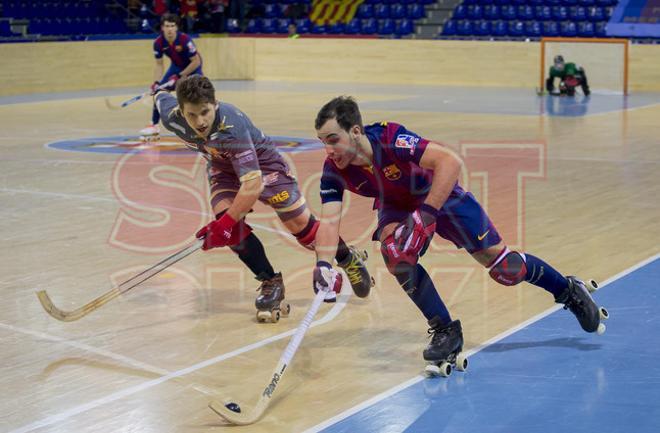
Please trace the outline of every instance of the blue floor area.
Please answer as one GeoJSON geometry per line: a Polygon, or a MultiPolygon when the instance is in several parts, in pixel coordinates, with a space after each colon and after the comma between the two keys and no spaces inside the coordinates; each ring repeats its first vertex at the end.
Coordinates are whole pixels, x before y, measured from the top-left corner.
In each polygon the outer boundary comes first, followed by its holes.
{"type": "Polygon", "coordinates": [[[614,432],[657,433],[660,429],[660,299],[658,292],[660,279],[660,258],[609,284],[594,295],[597,303],[608,308],[610,315],[604,336],[582,333],[573,314],[559,310],[473,355],[470,359],[470,369],[466,373],[454,372],[450,378],[427,378],[323,430],[328,433],[347,432],[410,432],[547,433],[568,432],[575,433],[614,432]]]}

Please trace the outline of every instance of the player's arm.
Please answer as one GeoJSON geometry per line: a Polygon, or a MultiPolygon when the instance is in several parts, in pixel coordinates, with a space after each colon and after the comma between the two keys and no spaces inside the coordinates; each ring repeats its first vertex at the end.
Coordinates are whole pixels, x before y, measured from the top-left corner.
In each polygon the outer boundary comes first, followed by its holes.
{"type": "Polygon", "coordinates": [[[315,241],[315,247],[317,262],[322,261],[328,263],[332,263],[334,256],[335,258],[339,236],[339,231],[342,208],[342,201],[330,201],[322,205],[322,213],[319,227],[315,241]]]}
{"type": "Polygon", "coordinates": [[[452,151],[447,147],[434,142],[429,142],[426,147],[421,157],[419,164],[422,168],[433,170],[433,174],[431,188],[424,203],[438,210],[442,206],[449,196],[458,178],[461,169],[462,163],[461,159],[452,151]]]}
{"type": "Polygon", "coordinates": [[[233,202],[226,212],[233,220],[238,221],[248,213],[256,203],[264,188],[261,172],[259,169],[248,173],[241,178],[241,185],[233,202]]]}
{"type": "Polygon", "coordinates": [[[198,68],[201,66],[201,58],[198,52],[195,54],[190,59],[190,64],[179,73],[180,77],[185,77],[191,74],[198,68]]]}

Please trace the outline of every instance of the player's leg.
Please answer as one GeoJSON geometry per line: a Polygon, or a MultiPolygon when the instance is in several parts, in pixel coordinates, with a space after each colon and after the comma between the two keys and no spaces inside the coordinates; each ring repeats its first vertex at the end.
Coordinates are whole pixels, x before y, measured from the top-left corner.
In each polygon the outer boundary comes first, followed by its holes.
{"type": "MultiPolygon", "coordinates": [[[[160,129],[159,125],[160,119],[160,114],[154,101],[152,108],[152,114],[151,123],[144,128],[139,132],[142,140],[147,141],[152,141],[160,139],[160,129]]],[[[165,73],[158,84],[161,86],[167,82],[171,76],[180,72],[179,68],[172,64],[165,73]]],[[[167,90],[174,90],[173,88],[167,90]]]]}
{"type": "MultiPolygon", "coordinates": [[[[271,321],[277,321],[280,309],[286,316],[291,308],[286,304],[282,305],[285,295],[285,289],[281,273],[275,272],[267,257],[262,243],[256,235],[246,223],[244,219],[241,219],[234,230],[235,234],[234,241],[228,246],[252,272],[260,284],[258,290],[259,294],[255,301],[259,322],[266,316],[259,316],[259,312],[267,312],[266,317],[273,311],[273,316],[269,316],[271,321]]],[[[238,190],[238,186],[232,180],[214,176],[210,182],[212,207],[217,217],[221,216],[230,206],[238,190]]]]}
{"type": "Polygon", "coordinates": [[[578,76],[580,80],[580,84],[582,89],[585,96],[589,96],[590,94],[590,89],[588,83],[587,77],[584,68],[580,67],[578,70],[578,76]]]}
{"type": "MultiPolygon", "coordinates": [[[[545,261],[531,254],[510,250],[504,243],[489,217],[471,193],[468,192],[461,196],[453,197],[440,209],[437,226],[439,235],[466,249],[477,261],[489,270],[489,275],[500,284],[512,286],[525,281],[544,289],[553,295],[556,302],[565,304],[569,293],[575,292],[569,278],[565,277],[545,261]]],[[[583,299],[585,312],[576,315],[584,329],[590,332],[596,331],[592,323],[599,320],[596,307],[587,292],[588,299],[583,299]],[[585,327],[584,323],[589,321],[591,325],[585,327]],[[580,319],[582,315],[590,318],[580,319]]],[[[566,308],[571,308],[571,301],[566,308]]]]}
{"type": "Polygon", "coordinates": [[[446,360],[449,354],[460,352],[463,344],[462,329],[458,320],[453,321],[447,308],[436,289],[433,282],[424,267],[418,263],[419,257],[405,254],[400,251],[396,245],[393,233],[398,223],[407,217],[408,212],[391,209],[380,209],[379,214],[379,228],[376,234],[381,243],[381,252],[388,270],[397,280],[402,288],[426,318],[429,325],[429,332],[433,337],[423,353],[424,359],[428,361],[439,361],[446,360]]]}
{"type": "MultiPolygon", "coordinates": [[[[299,191],[297,183],[294,178],[283,173],[278,173],[277,177],[265,187],[260,200],[269,205],[275,210],[283,224],[294,236],[301,245],[308,249],[313,250],[316,236],[320,223],[311,213],[299,191]]],[[[366,252],[362,252],[352,246],[348,246],[340,236],[335,257],[337,264],[345,270],[355,294],[359,297],[367,297],[373,283],[366,266],[366,252]]],[[[325,302],[333,302],[337,299],[335,292],[329,292],[325,302]]]]}

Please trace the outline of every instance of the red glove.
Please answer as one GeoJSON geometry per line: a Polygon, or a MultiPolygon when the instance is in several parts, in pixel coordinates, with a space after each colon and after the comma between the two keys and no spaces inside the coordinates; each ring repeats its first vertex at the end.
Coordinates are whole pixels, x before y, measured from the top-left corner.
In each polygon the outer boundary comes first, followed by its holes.
{"type": "Polygon", "coordinates": [[[156,93],[160,85],[161,84],[157,81],[154,81],[152,85],[150,87],[151,93],[154,94],[156,93]]]}
{"type": "Polygon", "coordinates": [[[205,239],[201,250],[206,250],[218,247],[223,247],[228,245],[232,237],[232,230],[237,223],[226,211],[220,218],[208,224],[198,231],[195,236],[199,239],[205,239]]]}
{"type": "Polygon", "coordinates": [[[336,302],[336,295],[340,293],[342,285],[342,275],[331,266],[330,263],[323,261],[318,261],[313,273],[313,287],[315,294],[320,290],[327,291],[323,302],[336,302]]]}
{"type": "Polygon", "coordinates": [[[413,255],[423,255],[428,247],[435,231],[437,215],[438,210],[427,204],[422,204],[419,209],[415,210],[406,221],[399,224],[395,230],[394,237],[398,250],[413,255]]]}
{"type": "Polygon", "coordinates": [[[171,84],[168,85],[168,87],[174,89],[177,81],[181,78],[178,74],[173,74],[168,78],[167,82],[171,84]]]}

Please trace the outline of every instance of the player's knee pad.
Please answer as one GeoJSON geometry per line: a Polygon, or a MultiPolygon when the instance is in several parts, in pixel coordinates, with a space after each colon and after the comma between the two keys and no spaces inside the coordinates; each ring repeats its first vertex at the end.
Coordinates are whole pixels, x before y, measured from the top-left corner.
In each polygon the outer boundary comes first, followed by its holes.
{"type": "Polygon", "coordinates": [[[399,250],[396,245],[393,233],[381,243],[381,253],[389,272],[396,276],[404,270],[416,266],[419,257],[415,254],[406,253],[399,250]]]}
{"type": "Polygon", "coordinates": [[[321,222],[317,220],[313,215],[310,215],[310,218],[305,228],[299,233],[294,235],[300,244],[307,249],[311,250],[315,250],[315,239],[321,222]]]}
{"type": "Polygon", "coordinates": [[[527,271],[526,262],[523,255],[515,251],[511,251],[505,248],[490,269],[489,274],[494,280],[501,284],[508,286],[512,286],[524,281],[527,271]]]}

